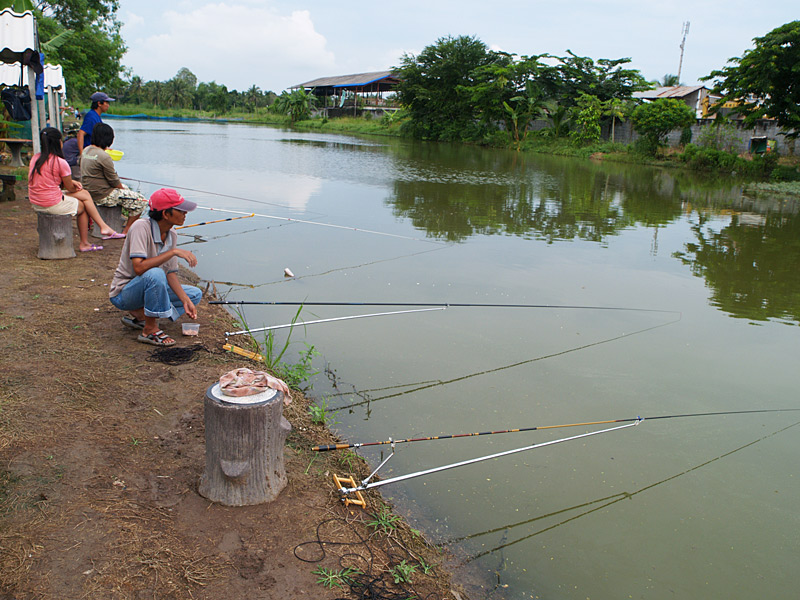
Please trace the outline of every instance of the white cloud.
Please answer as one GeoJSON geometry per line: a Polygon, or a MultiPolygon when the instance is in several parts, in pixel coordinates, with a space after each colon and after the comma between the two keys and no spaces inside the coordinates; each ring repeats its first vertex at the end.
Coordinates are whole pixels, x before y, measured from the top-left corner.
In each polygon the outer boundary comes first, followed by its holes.
{"type": "Polygon", "coordinates": [[[297,10],[285,15],[269,8],[259,8],[242,4],[212,3],[182,12],[168,11],[160,15],[159,23],[147,23],[148,28],[160,32],[129,41],[129,50],[122,62],[145,79],[169,80],[181,67],[187,67],[202,81],[214,81],[242,91],[254,84],[278,92],[295,83],[324,75],[334,68],[334,54],[326,49],[327,39],[315,30],[309,11],[297,10]]]}

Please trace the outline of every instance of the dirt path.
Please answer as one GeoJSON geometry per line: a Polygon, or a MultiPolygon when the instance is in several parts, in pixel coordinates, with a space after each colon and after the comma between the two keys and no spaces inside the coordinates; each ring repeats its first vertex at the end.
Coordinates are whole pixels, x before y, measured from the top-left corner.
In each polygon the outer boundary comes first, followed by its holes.
{"type": "Polygon", "coordinates": [[[384,528],[366,525],[380,508],[380,496],[372,496],[369,512],[343,508],[329,476],[364,468],[346,454],[311,455],[312,444],[332,442],[329,432],[310,423],[306,401],[299,393],[285,413],[293,426],[285,453],[289,484],[273,504],[231,509],[208,502],[195,491],[204,466],[203,400],[206,388],[225,372],[248,363],[221,350],[223,334],[232,321],[220,307],[200,305],[201,338],[180,337],[180,324],[166,324],[165,330],[183,346],[202,341],[208,351],[197,350],[194,363],[172,366],[150,360],[153,348],[137,342],[107,298],[108,284],[119,256],[121,241],[104,242],[105,251],[79,254],[74,260],[38,261],[36,218],[27,201],[25,185],[18,183],[16,202],[0,202],[0,500],[0,598],[200,598],[229,600],[357,597],[349,588],[328,590],[317,579],[350,566],[366,572],[376,598],[457,598],[438,554],[408,528],[383,518],[384,528]],[[395,584],[392,569],[402,561],[414,567],[410,584],[395,584]],[[328,542],[324,547],[315,542],[319,536],[328,542]]]}

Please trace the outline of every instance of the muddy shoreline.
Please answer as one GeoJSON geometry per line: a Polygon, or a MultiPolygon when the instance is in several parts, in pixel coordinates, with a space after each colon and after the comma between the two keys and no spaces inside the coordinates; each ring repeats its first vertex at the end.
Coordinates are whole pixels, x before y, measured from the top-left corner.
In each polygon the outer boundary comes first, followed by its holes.
{"type": "Polygon", "coordinates": [[[336,583],[334,575],[348,569],[360,571],[372,590],[441,600],[485,597],[478,585],[471,590],[453,583],[443,554],[402,521],[388,518],[381,495],[370,491],[367,511],[342,506],[331,474],[367,474],[362,460],[348,453],[311,453],[310,446],[336,442],[330,431],[311,422],[307,400],[298,392],[284,414],[292,425],[284,455],[289,484],[271,504],[237,508],[214,505],[197,494],[197,483],[204,467],[203,401],[206,388],[227,370],[255,364],[222,350],[224,331],[231,329],[233,318],[221,307],[202,303],[198,311],[199,337],[182,337],[181,322],[161,324],[181,347],[197,345],[188,364],[168,365],[153,357],[153,347],[136,342],[136,334],[120,323],[121,314],[107,301],[108,286],[123,243],[106,240],[103,252],[80,253],[73,260],[37,260],[36,217],[27,200],[25,182],[17,182],[15,202],[0,202],[2,274],[0,281],[0,346],[3,353],[0,381],[0,598],[197,598],[235,600],[255,598],[358,598],[348,586],[327,588],[319,580],[336,583]],[[400,561],[415,567],[405,582],[395,583],[400,561]]]}

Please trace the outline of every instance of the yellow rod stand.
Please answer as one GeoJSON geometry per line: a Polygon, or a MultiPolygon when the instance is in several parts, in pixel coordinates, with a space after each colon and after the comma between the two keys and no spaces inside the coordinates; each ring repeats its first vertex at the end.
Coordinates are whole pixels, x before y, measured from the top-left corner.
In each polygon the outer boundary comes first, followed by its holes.
{"type": "MultiPolygon", "coordinates": [[[[355,498],[352,498],[344,494],[342,496],[342,500],[346,506],[353,504],[366,510],[366,501],[360,491],[354,491],[355,498]]],[[[357,485],[352,476],[342,477],[333,474],[333,478],[338,490],[344,490],[346,485],[350,489],[357,487],[357,485]]]]}
{"type": "Polygon", "coordinates": [[[258,362],[264,362],[265,360],[263,356],[257,353],[249,351],[237,346],[226,343],[223,347],[224,350],[237,354],[258,362]]]}

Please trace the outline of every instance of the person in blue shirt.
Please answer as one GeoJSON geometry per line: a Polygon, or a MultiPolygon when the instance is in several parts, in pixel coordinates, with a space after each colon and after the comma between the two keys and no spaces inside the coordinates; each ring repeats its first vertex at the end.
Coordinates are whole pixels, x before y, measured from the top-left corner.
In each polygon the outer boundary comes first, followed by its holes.
{"type": "Polygon", "coordinates": [[[78,155],[82,154],[84,148],[86,148],[92,143],[91,138],[93,128],[98,123],[102,122],[101,115],[109,110],[110,103],[116,99],[109,97],[105,92],[97,92],[91,95],[90,99],[92,103],[91,108],[84,117],[82,125],[77,135],[78,155]]]}

